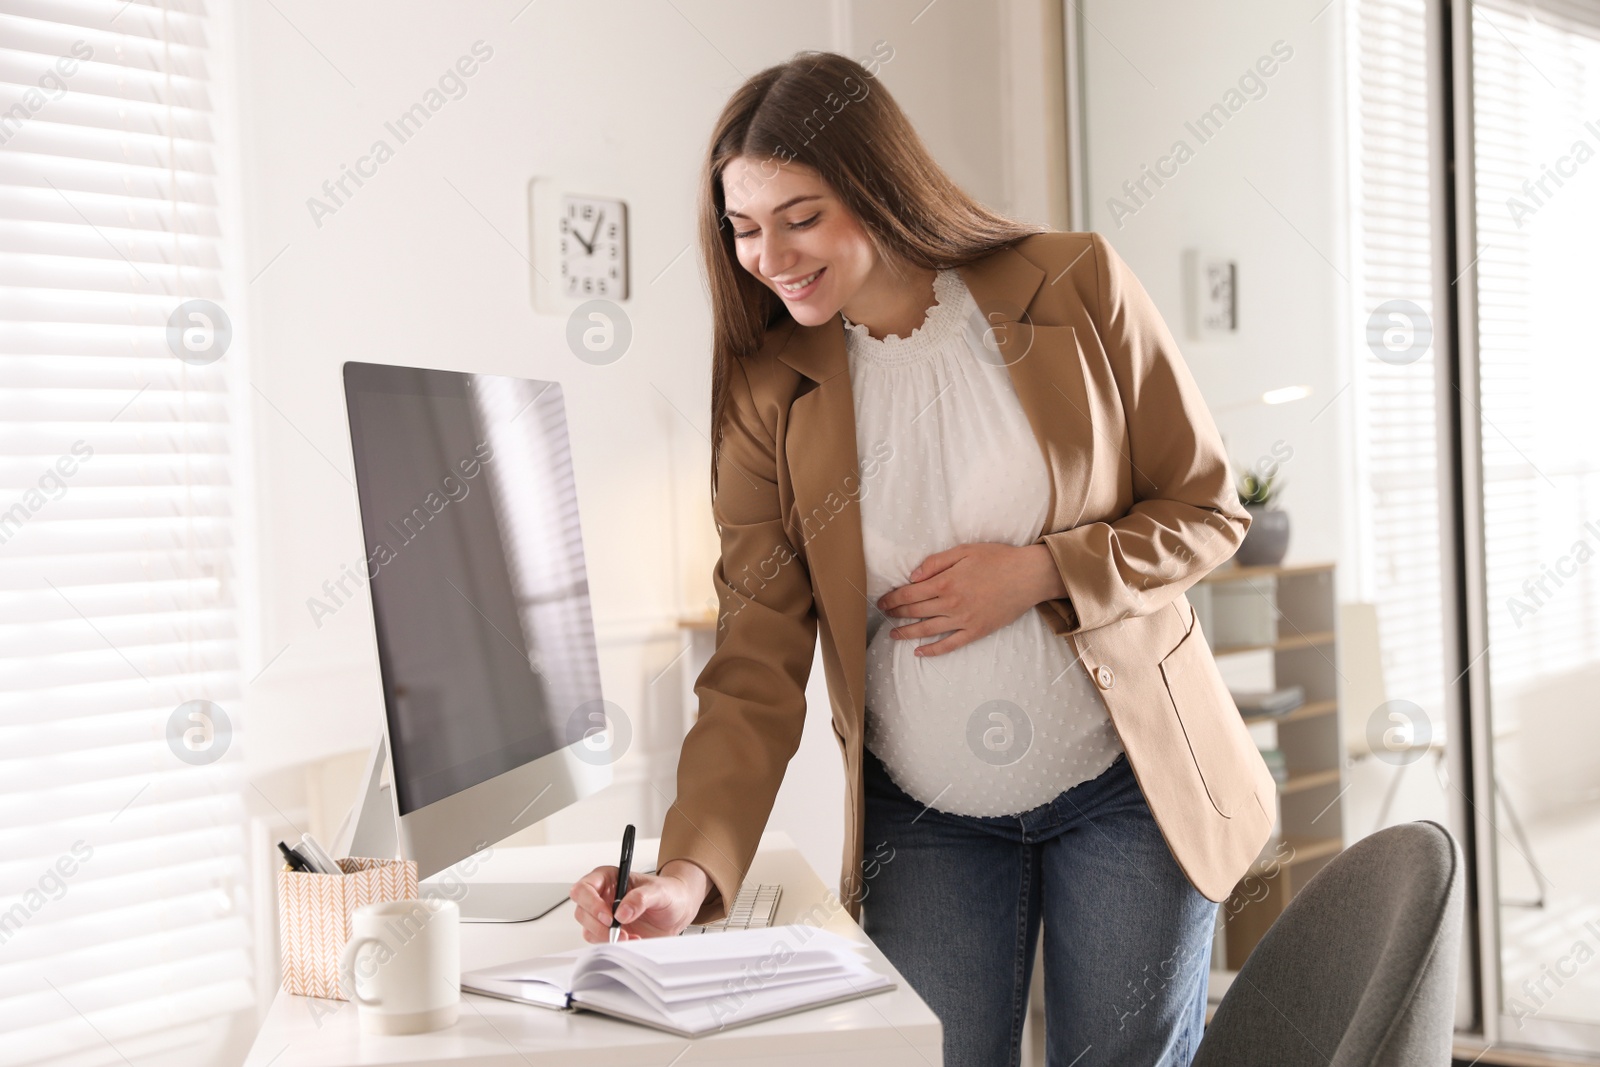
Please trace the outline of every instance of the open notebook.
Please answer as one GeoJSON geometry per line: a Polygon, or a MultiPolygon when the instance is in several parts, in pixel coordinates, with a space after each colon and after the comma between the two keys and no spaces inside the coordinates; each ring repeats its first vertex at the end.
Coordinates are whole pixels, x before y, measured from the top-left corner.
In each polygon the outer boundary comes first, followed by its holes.
{"type": "Polygon", "coordinates": [[[894,980],[867,967],[860,954],[865,946],[828,931],[804,925],[784,925],[689,938],[669,937],[600,944],[461,974],[462,990],[557,1009],[583,1008],[690,1037],[894,988],[894,980]]]}

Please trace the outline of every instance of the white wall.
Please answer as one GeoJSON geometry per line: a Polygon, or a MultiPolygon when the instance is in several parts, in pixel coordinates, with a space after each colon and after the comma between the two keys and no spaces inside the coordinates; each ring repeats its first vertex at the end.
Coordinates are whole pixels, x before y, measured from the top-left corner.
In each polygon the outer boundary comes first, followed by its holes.
{"type": "Polygon", "coordinates": [[[1350,296],[1341,273],[1348,217],[1343,186],[1341,5],[1332,4],[1312,22],[1317,6],[1215,0],[1179,5],[1156,0],[1094,0],[1083,4],[1088,228],[1101,231],[1129,263],[1162,311],[1217,420],[1235,465],[1254,464],[1282,440],[1294,453],[1282,467],[1287,487],[1280,503],[1292,514],[1288,561],[1337,559],[1340,553],[1341,415],[1347,408],[1343,309],[1350,296]],[[1185,336],[1181,254],[1190,247],[1227,255],[1238,263],[1239,331],[1227,341],[1199,341],[1185,336]],[[1263,55],[1273,61],[1256,100],[1241,92],[1238,109],[1204,142],[1186,126],[1226,96],[1263,55]],[[1194,154],[1141,204],[1122,191],[1183,140],[1194,154]],[[1275,407],[1243,406],[1266,390],[1289,385],[1311,386],[1310,398],[1275,407]],[[1114,196],[1136,210],[1118,220],[1109,203],[1114,196]],[[1292,53],[1286,61],[1272,56],[1276,40],[1292,53]]]}
{"type": "MultiPolygon", "coordinates": [[[[606,696],[635,719],[636,750],[668,754],[682,722],[683,661],[661,675],[685,644],[676,618],[708,607],[716,546],[708,499],[709,311],[693,241],[695,182],[714,115],[743,78],[806,47],[861,56],[882,38],[896,51],[881,76],[951,173],[991,206],[1060,226],[1061,191],[1043,142],[1046,8],[1041,2],[816,4],[707,2],[359,3],[332,6],[284,0],[241,6],[240,63],[257,458],[260,651],[247,692],[250,769],[285,810],[299,802],[285,768],[368,744],[382,713],[365,593],[317,625],[306,602],[363,556],[338,374],[343,360],[364,360],[558,379],[565,387],[606,696]],[[567,352],[563,318],[535,314],[529,303],[526,193],[536,174],[628,200],[631,225],[633,348],[616,364],[594,368],[567,352]],[[385,128],[479,40],[494,52],[412,139],[401,145],[385,128]],[[306,203],[383,137],[395,155],[319,225],[306,203]]],[[[794,835],[827,880],[836,872],[842,832],[842,781],[818,666],[811,687],[813,721],[770,824],[794,835]]],[[[557,834],[612,838],[629,817],[653,834],[672,788],[671,765],[649,767],[664,795],[638,783],[564,821],[557,834]]]]}

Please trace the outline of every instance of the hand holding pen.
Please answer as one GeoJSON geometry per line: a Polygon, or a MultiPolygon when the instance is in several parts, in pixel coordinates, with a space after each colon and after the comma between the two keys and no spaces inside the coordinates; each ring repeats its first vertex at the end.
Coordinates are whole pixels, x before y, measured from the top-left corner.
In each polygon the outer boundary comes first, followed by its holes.
{"type": "Polygon", "coordinates": [[[696,916],[711,887],[707,874],[695,863],[682,859],[669,860],[655,873],[632,871],[634,827],[629,826],[624,834],[623,860],[618,866],[599,866],[573,884],[569,893],[586,942],[624,941],[644,937],[672,936],[681,933],[696,916]]]}

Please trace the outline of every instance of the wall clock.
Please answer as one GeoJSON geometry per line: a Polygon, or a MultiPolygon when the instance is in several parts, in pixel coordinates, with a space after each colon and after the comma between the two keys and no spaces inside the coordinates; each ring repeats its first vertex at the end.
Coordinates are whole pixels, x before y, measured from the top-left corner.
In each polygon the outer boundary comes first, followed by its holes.
{"type": "Polygon", "coordinates": [[[561,278],[560,285],[563,296],[579,300],[601,297],[624,301],[628,295],[627,262],[627,218],[625,201],[618,199],[566,194],[562,196],[559,228],[561,278]]]}
{"type": "Polygon", "coordinates": [[[531,288],[535,309],[545,314],[564,315],[586,300],[603,299],[621,302],[629,299],[629,234],[627,202],[619,198],[571,190],[553,180],[540,178],[529,183],[531,288]]]}

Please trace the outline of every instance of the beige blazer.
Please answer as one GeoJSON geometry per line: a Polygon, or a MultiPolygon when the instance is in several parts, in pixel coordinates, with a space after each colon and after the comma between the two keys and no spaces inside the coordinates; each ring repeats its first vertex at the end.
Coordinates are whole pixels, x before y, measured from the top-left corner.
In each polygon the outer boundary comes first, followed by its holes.
{"type": "MultiPolygon", "coordinates": [[[[1275,785],[1219,674],[1184,591],[1233,554],[1252,520],[1239,501],[1217,429],[1168,329],[1139,281],[1102,236],[1082,231],[1033,235],[959,270],[996,337],[996,345],[1049,467],[1052,493],[1046,525],[1034,542],[1048,545],[1069,596],[1036,605],[1054,633],[1071,642],[1096,685],[1165,840],[1186,876],[1206,898],[1224,900],[1270,835],[1275,785]]],[[[842,319],[811,328],[789,320],[770,330],[760,351],[735,366],[713,510],[722,547],[713,575],[720,606],[714,652],[695,683],[700,711],[681,748],[676,799],[665,818],[659,859],[686,858],[705,868],[715,886],[694,922],[720,919],[740,888],[806,718],[805,692],[819,629],[834,732],[844,760],[847,807],[840,891],[843,906],[858,920],[876,857],[864,858],[863,750],[866,634],[869,611],[858,500],[873,477],[894,478],[893,458],[859,457],[842,319]]]]}

